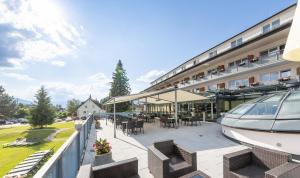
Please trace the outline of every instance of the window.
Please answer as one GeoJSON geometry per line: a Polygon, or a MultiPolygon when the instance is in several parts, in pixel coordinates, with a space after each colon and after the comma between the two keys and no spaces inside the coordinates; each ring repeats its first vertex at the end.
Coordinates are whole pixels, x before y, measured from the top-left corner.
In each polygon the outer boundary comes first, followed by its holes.
{"type": "Polygon", "coordinates": [[[249,80],[247,79],[242,79],[238,80],[232,80],[228,82],[229,88],[230,89],[237,89],[241,86],[249,86],[249,80]]]}
{"type": "Polygon", "coordinates": [[[291,72],[290,68],[289,70],[285,70],[280,72],[280,77],[283,78],[290,77],[291,73],[291,72]]]}
{"type": "Polygon", "coordinates": [[[278,72],[270,72],[272,73],[267,73],[263,74],[260,76],[260,80],[263,82],[276,81],[278,78],[278,72]]]}
{"type": "Polygon", "coordinates": [[[269,32],[270,30],[270,24],[266,24],[268,25],[263,26],[263,34],[269,32]]]}
{"type": "Polygon", "coordinates": [[[235,68],[235,62],[232,62],[228,64],[228,68],[231,69],[235,68]]]}
{"type": "Polygon", "coordinates": [[[193,61],[193,65],[196,65],[197,61],[195,61],[197,60],[193,61]]]}
{"type": "Polygon", "coordinates": [[[268,55],[268,50],[263,50],[265,51],[260,52],[260,56],[261,58],[269,56],[268,55]]]}
{"type": "Polygon", "coordinates": [[[209,85],[208,88],[210,90],[217,90],[217,84],[212,84],[214,85],[209,85]]]}
{"type": "Polygon", "coordinates": [[[181,69],[184,70],[187,68],[184,66],[182,66],[181,69]]]}
{"type": "Polygon", "coordinates": [[[231,46],[232,48],[242,44],[242,38],[240,38],[231,42],[231,46]]]}
{"type": "Polygon", "coordinates": [[[87,108],[86,104],[85,107],[86,108],[87,108]]]}
{"type": "Polygon", "coordinates": [[[275,29],[279,27],[280,25],[280,20],[279,19],[272,22],[272,29],[275,29]]]}
{"type": "Polygon", "coordinates": [[[211,51],[209,54],[209,57],[212,57],[217,55],[217,50],[213,50],[215,51],[211,51]]]}
{"type": "Polygon", "coordinates": [[[242,44],[242,38],[238,38],[240,39],[237,39],[236,44],[237,42],[237,46],[242,44]]]}
{"type": "Polygon", "coordinates": [[[268,56],[271,56],[276,55],[278,50],[277,47],[276,47],[269,49],[268,54],[268,56]]]}

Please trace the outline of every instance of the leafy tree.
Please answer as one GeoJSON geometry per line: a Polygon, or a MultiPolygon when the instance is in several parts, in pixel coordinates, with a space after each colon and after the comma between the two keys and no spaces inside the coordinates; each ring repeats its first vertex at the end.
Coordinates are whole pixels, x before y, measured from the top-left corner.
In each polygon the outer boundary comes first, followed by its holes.
{"type": "MultiPolygon", "coordinates": [[[[111,82],[110,97],[112,97],[128,95],[130,94],[131,90],[129,83],[129,80],[127,76],[126,71],[123,67],[121,60],[119,60],[116,67],[115,71],[113,74],[112,79],[113,81],[111,82]]],[[[116,110],[120,112],[121,111],[125,111],[129,109],[129,102],[124,102],[126,103],[120,103],[116,104],[116,110]]]]}
{"type": "Polygon", "coordinates": [[[24,118],[30,115],[30,108],[23,106],[19,106],[16,112],[15,116],[18,118],[24,118]]]}
{"type": "Polygon", "coordinates": [[[51,100],[47,92],[43,86],[37,91],[37,92],[35,96],[36,97],[36,101],[34,102],[34,106],[32,110],[31,111],[31,116],[29,120],[30,124],[35,127],[39,126],[37,127],[43,128],[44,125],[49,125],[53,123],[54,121],[55,113],[53,109],[53,105],[51,104],[51,100]]]}
{"type": "Polygon", "coordinates": [[[67,103],[67,112],[69,116],[76,114],[77,109],[78,107],[81,103],[80,101],[76,99],[71,99],[73,100],[69,100],[67,103]]]}
{"type": "Polygon", "coordinates": [[[17,103],[15,99],[11,96],[9,96],[6,92],[5,94],[5,90],[1,85],[0,87],[0,119],[4,119],[12,117],[15,113],[17,108],[17,103]]]}
{"type": "Polygon", "coordinates": [[[56,113],[56,117],[60,118],[58,119],[66,118],[67,116],[67,112],[65,112],[61,111],[61,112],[56,113]]]}

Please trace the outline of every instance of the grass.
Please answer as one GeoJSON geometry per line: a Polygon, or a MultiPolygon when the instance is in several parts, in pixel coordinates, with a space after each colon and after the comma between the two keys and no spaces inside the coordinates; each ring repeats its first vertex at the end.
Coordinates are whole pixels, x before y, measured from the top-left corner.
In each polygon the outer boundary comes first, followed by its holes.
{"type": "Polygon", "coordinates": [[[2,177],[20,162],[33,153],[37,151],[43,150],[47,150],[54,147],[54,151],[58,150],[61,145],[67,140],[74,131],[74,122],[62,122],[60,123],[56,123],[42,129],[33,129],[29,126],[18,126],[10,128],[0,128],[0,177],[2,177]],[[18,138],[26,138],[33,141],[38,141],[41,143],[33,146],[21,147],[13,147],[3,148],[2,145],[8,143],[15,141],[18,138]],[[62,129],[54,138],[52,141],[44,141],[48,136],[53,133],[58,129],[62,129]]]}

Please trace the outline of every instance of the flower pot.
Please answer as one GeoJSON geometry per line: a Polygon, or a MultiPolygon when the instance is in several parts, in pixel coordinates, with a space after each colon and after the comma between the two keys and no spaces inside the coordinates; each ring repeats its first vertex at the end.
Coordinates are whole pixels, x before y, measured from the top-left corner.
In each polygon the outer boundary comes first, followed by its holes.
{"type": "Polygon", "coordinates": [[[94,162],[94,166],[97,166],[110,163],[112,162],[112,153],[110,152],[108,153],[103,154],[99,155],[96,155],[95,158],[94,162]]]}
{"type": "Polygon", "coordinates": [[[80,131],[82,127],[82,124],[80,123],[75,123],[75,129],[78,131],[80,131]]]}

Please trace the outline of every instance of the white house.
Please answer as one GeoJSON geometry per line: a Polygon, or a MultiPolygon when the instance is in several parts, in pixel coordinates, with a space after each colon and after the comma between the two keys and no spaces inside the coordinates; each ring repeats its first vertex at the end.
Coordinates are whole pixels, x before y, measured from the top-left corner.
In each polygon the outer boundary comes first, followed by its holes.
{"type": "Polygon", "coordinates": [[[91,94],[90,97],[79,106],[77,110],[77,115],[79,118],[83,118],[86,117],[86,119],[89,115],[93,114],[100,113],[102,110],[91,97],[91,94]]]}

